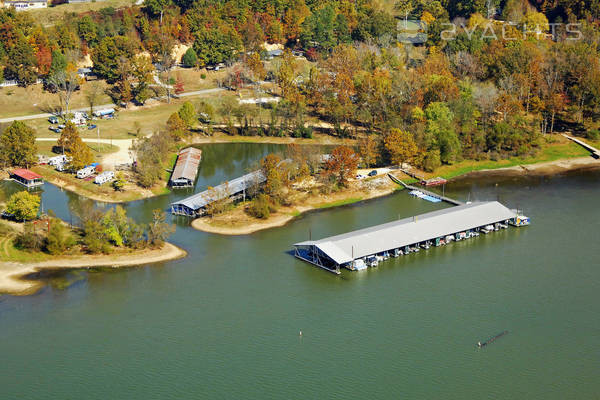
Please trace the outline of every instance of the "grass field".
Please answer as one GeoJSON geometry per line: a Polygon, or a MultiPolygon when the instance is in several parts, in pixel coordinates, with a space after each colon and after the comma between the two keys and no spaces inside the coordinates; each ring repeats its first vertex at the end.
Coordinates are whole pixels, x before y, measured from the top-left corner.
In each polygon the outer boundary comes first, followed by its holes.
{"type": "MultiPolygon", "coordinates": [[[[50,112],[59,105],[59,95],[44,91],[42,84],[37,84],[24,88],[16,86],[0,88],[0,118],[6,118],[27,115],[32,115],[50,112]]],[[[74,93],[70,105],[70,109],[85,108],[89,107],[85,95],[92,82],[86,82],[82,84],[81,89],[74,93]]],[[[98,101],[98,105],[109,104],[113,101],[105,93],[98,101]]],[[[108,86],[102,81],[97,81],[104,89],[108,86]]]]}
{"type": "MultiPolygon", "coordinates": [[[[112,145],[103,143],[98,144],[96,143],[87,143],[88,147],[90,148],[97,159],[99,159],[102,155],[107,154],[114,153],[120,149],[116,146],[112,145]]],[[[52,156],[56,155],[56,153],[52,152],[53,146],[55,146],[57,142],[43,141],[37,141],[36,144],[38,149],[37,154],[52,156]]]]}
{"type": "Polygon", "coordinates": [[[556,161],[555,160],[590,156],[589,152],[577,144],[573,143],[562,137],[556,136],[556,143],[550,143],[544,144],[541,150],[536,156],[524,158],[515,157],[507,159],[495,161],[483,161],[467,160],[451,165],[442,166],[432,173],[431,176],[440,176],[448,179],[462,175],[470,172],[491,169],[505,168],[514,166],[556,161]]]}
{"type": "Polygon", "coordinates": [[[359,202],[363,200],[360,196],[355,198],[349,198],[331,202],[319,204],[316,208],[320,209],[324,209],[342,206],[351,204],[359,202]]]}
{"type": "MultiPolygon", "coordinates": [[[[173,99],[170,103],[155,100],[149,101],[147,106],[141,107],[131,107],[127,109],[121,109],[118,113],[116,119],[96,120],[92,121],[100,128],[100,138],[107,139],[130,139],[136,136],[138,126],[142,137],[164,129],[166,122],[171,114],[178,111],[185,101],[189,101],[193,104],[198,104],[201,100],[217,106],[225,96],[234,96],[234,92],[225,92],[199,97],[190,97],[178,99],[173,99]]],[[[48,129],[51,126],[46,119],[37,119],[25,121],[26,124],[34,129],[37,137],[59,137],[59,134],[53,132],[48,129]]],[[[97,130],[88,130],[84,128],[79,130],[82,138],[97,138],[97,130]]]]}
{"type": "Polygon", "coordinates": [[[214,71],[207,71],[203,69],[201,70],[194,68],[179,68],[171,72],[172,79],[177,79],[179,76],[184,85],[184,92],[187,92],[205,89],[217,87],[217,82],[225,77],[227,73],[226,70],[214,71]],[[204,79],[201,77],[205,75],[204,79]]]}
{"type": "Polygon", "coordinates": [[[13,243],[14,237],[14,233],[6,236],[0,237],[0,260],[4,261],[25,263],[26,262],[32,262],[43,261],[52,257],[47,254],[40,252],[34,252],[24,251],[16,248],[13,243]]]}
{"type": "Polygon", "coordinates": [[[82,13],[90,11],[96,11],[108,7],[120,8],[134,5],[135,1],[133,0],[92,0],[91,2],[81,3],[69,3],[61,4],[42,9],[28,10],[27,12],[39,23],[45,26],[49,26],[54,24],[63,18],[65,13],[82,13]]]}

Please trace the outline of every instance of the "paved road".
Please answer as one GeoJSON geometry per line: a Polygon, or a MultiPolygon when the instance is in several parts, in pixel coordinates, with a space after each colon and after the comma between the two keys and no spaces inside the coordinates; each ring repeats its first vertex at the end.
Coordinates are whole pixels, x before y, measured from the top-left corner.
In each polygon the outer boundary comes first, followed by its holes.
{"type": "MultiPolygon", "coordinates": [[[[15,121],[19,121],[37,119],[48,118],[55,114],[47,113],[40,113],[42,114],[27,115],[4,118],[0,118],[0,123],[9,123],[15,121]]],[[[211,88],[202,90],[186,92],[177,96],[180,97],[186,97],[199,96],[206,95],[226,90],[222,88],[211,88]]],[[[113,103],[96,106],[94,107],[95,109],[112,108],[116,107],[113,103]]],[[[85,111],[89,110],[89,107],[84,107],[70,110],[73,112],[81,111],[85,111]]],[[[167,98],[164,96],[156,99],[161,100],[167,98]]]]}

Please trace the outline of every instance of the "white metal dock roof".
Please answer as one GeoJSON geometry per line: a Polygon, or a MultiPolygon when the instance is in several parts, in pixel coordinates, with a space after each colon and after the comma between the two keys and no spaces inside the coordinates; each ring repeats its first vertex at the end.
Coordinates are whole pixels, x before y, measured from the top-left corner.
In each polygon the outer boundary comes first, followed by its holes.
{"type": "Polygon", "coordinates": [[[307,241],[295,244],[294,246],[315,246],[337,263],[342,264],[350,262],[354,259],[418,243],[451,234],[514,218],[517,214],[498,202],[492,201],[488,202],[476,202],[436,211],[351,232],[314,241],[307,241]]]}
{"type": "Polygon", "coordinates": [[[181,205],[196,211],[215,201],[228,196],[240,193],[257,184],[267,181],[261,169],[256,171],[255,171],[222,184],[214,187],[212,191],[208,190],[201,192],[179,201],[172,203],[172,205],[181,205]],[[212,198],[215,196],[220,197],[221,198],[212,198]]]}

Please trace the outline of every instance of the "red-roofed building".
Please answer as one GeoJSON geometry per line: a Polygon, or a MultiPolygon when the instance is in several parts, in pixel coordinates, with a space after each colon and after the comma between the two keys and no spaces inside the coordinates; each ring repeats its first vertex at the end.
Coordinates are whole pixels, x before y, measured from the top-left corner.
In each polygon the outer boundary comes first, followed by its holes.
{"type": "Polygon", "coordinates": [[[39,186],[43,184],[43,179],[40,175],[27,169],[16,169],[11,172],[11,178],[15,181],[29,188],[39,186]]]}

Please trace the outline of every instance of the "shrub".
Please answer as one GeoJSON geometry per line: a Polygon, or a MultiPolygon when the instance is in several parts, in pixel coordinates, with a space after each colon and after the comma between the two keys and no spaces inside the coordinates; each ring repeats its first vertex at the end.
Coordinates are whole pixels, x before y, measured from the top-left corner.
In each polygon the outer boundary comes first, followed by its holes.
{"type": "Polygon", "coordinates": [[[34,251],[41,251],[44,244],[44,240],[43,236],[35,232],[35,226],[31,223],[25,223],[23,232],[17,235],[14,241],[14,246],[19,249],[23,250],[34,251]]]}
{"type": "Polygon", "coordinates": [[[256,218],[262,219],[266,219],[270,218],[271,208],[269,196],[263,194],[259,194],[251,203],[247,210],[248,214],[256,218]]]}
{"type": "Polygon", "coordinates": [[[48,235],[47,235],[45,247],[47,252],[53,255],[57,255],[62,254],[75,244],[75,240],[68,228],[58,219],[52,219],[51,222],[51,226],[48,235]]]}
{"type": "Polygon", "coordinates": [[[600,139],[600,131],[598,130],[590,130],[586,131],[586,138],[592,140],[596,140],[600,139]]]}

